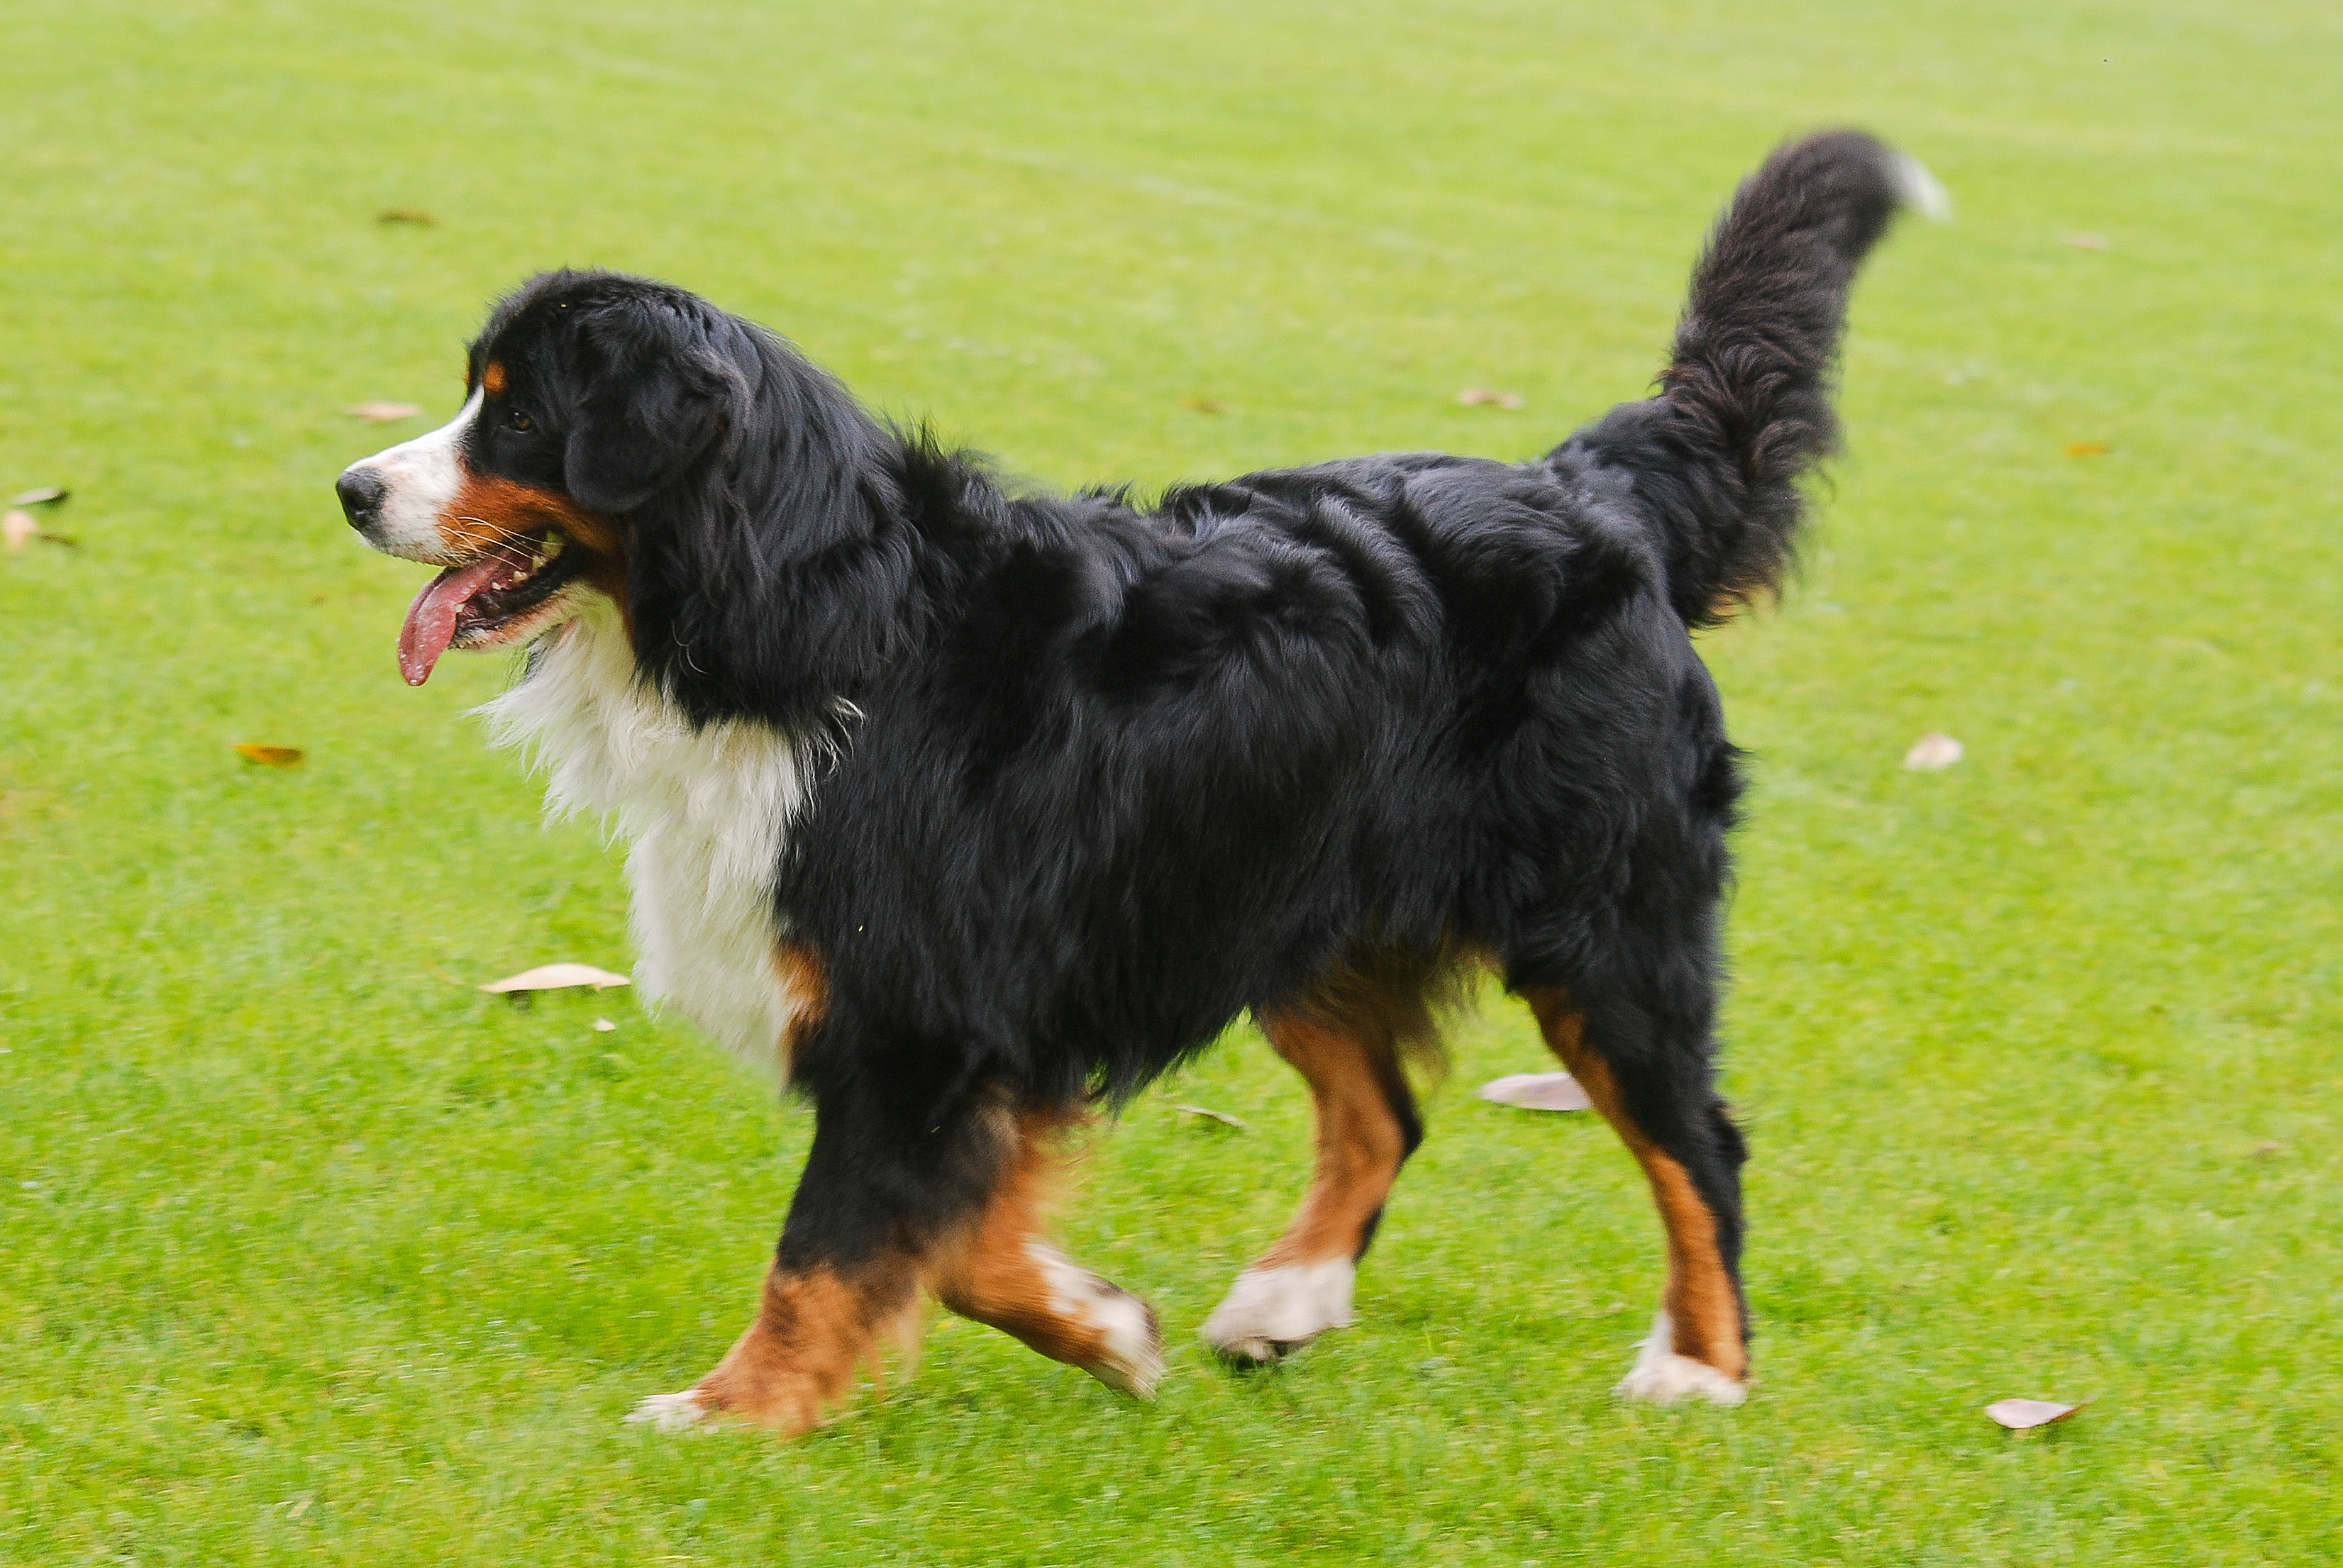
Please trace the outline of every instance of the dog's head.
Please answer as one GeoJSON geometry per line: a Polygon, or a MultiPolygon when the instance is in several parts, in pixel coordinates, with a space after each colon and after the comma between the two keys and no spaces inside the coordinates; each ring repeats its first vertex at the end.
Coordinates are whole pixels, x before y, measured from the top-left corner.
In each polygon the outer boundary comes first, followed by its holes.
{"type": "Polygon", "coordinates": [[[443,568],[413,602],[399,638],[401,669],[409,684],[422,684],[444,649],[523,646],[580,613],[598,593],[627,609],[647,504],[679,482],[745,420],[769,338],[691,294],[656,282],[613,274],[561,272],[541,275],[499,303],[466,357],[466,402],[448,425],[350,466],[336,487],[349,523],[371,548],[443,568]]]}

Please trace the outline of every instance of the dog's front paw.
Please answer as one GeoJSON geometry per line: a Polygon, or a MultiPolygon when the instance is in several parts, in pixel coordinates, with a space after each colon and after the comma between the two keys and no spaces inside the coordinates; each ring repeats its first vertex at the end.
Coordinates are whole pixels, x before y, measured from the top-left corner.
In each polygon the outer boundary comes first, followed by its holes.
{"type": "Polygon", "coordinates": [[[1138,1399],[1151,1399],[1154,1388],[1166,1371],[1160,1323],[1153,1310],[1141,1299],[1116,1289],[1110,1297],[1091,1304],[1090,1314],[1101,1329],[1102,1354],[1085,1364],[1083,1369],[1115,1391],[1138,1399]]]}
{"type": "Polygon", "coordinates": [[[627,1422],[648,1424],[664,1433],[713,1429],[716,1412],[696,1388],[677,1392],[650,1395],[639,1402],[624,1418],[627,1422]]]}

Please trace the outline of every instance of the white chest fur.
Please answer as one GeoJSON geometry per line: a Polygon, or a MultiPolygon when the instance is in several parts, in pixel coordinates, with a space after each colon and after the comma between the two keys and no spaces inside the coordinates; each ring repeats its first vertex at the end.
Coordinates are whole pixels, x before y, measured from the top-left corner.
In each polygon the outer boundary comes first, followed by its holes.
{"type": "Polygon", "coordinates": [[[637,992],[649,1004],[668,1000],[734,1052],[779,1067],[778,1049],[793,1006],[776,972],[773,882],[784,834],[803,800],[803,778],[798,749],[788,736],[759,723],[736,721],[696,729],[637,677],[631,650],[613,610],[598,608],[555,632],[527,678],[483,709],[498,745],[524,748],[548,778],[547,810],[557,817],[586,812],[605,816],[627,842],[637,992]]]}

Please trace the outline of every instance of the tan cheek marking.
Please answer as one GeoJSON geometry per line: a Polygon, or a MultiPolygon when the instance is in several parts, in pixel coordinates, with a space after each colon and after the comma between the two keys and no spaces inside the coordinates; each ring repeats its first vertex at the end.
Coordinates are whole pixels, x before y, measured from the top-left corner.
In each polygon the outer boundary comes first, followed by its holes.
{"type": "Polygon", "coordinates": [[[1645,1172],[1666,1234],[1669,1272],[1665,1299],[1675,1337],[1674,1350],[1738,1379],[1745,1374],[1747,1362],[1737,1299],[1716,1247],[1715,1221],[1683,1165],[1651,1141],[1627,1114],[1607,1064],[1584,1042],[1584,1020],[1560,991],[1534,990],[1525,993],[1548,1043],[1613,1127],[1645,1172]]]}
{"type": "Polygon", "coordinates": [[[597,522],[565,497],[500,477],[468,475],[438,520],[441,535],[451,551],[473,556],[515,537],[558,526],[576,539],[578,530],[597,522]]]}
{"type": "Polygon", "coordinates": [[[510,538],[556,527],[590,558],[580,579],[626,610],[628,607],[628,574],[620,531],[611,519],[579,507],[568,498],[501,477],[468,475],[437,522],[438,531],[449,554],[475,556],[510,538]]]}
{"type": "Polygon", "coordinates": [[[499,362],[491,361],[485,367],[482,375],[481,385],[488,396],[500,396],[505,390],[508,384],[507,373],[504,366],[499,362]]]}

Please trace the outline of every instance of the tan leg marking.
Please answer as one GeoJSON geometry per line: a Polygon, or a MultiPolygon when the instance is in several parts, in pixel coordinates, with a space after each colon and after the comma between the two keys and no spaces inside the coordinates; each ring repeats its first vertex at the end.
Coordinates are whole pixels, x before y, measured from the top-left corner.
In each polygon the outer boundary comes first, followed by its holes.
{"type": "Polygon", "coordinates": [[[1202,1328],[1202,1337],[1228,1356],[1249,1361],[1272,1360],[1323,1332],[1350,1325],[1356,1262],[1408,1153],[1413,1100],[1402,1065],[1403,1052],[1437,1049],[1433,1006],[1453,992],[1459,956],[1368,953],[1334,970],[1291,1006],[1262,1011],[1257,1018],[1272,1048],[1302,1074],[1312,1095],[1315,1144],[1313,1181],[1282,1237],[1243,1271],[1202,1328]]]}
{"type": "Polygon", "coordinates": [[[1738,1296],[1717,1248],[1714,1219],[1681,1163],[1655,1145],[1627,1115],[1606,1062],[1584,1041],[1584,1020],[1563,991],[1539,989],[1524,992],[1548,1045],[1581,1085],[1644,1171],[1666,1234],[1669,1274],[1663,1302],[1676,1353],[1712,1367],[1737,1382],[1746,1374],[1747,1362],[1738,1296]]]}
{"type": "Polygon", "coordinates": [[[1046,1234],[1045,1213],[1051,1188],[1064,1163],[1055,1143],[1068,1119],[1030,1112],[1015,1117],[1010,1167],[977,1221],[937,1251],[928,1274],[934,1292],[953,1312],[1007,1332],[1045,1356],[1080,1367],[1118,1391],[1145,1398],[1164,1372],[1158,1320],[1144,1302],[1073,1262],[1046,1234]]]}
{"type": "Polygon", "coordinates": [[[713,1371],[687,1392],[646,1399],[628,1418],[675,1430],[709,1423],[719,1416],[752,1422],[791,1435],[818,1425],[826,1407],[851,1392],[860,1365],[877,1367],[881,1346],[890,1341],[908,1348],[915,1336],[919,1299],[915,1273],[904,1258],[880,1260],[851,1280],[826,1268],[792,1275],[776,1266],[767,1274],[758,1317],[713,1371]]]}
{"type": "Polygon", "coordinates": [[[1407,1151],[1404,1131],[1390,1102],[1387,1086],[1395,1082],[1405,1091],[1391,1044],[1302,1014],[1271,1013],[1260,1020],[1272,1047],[1304,1078],[1313,1100],[1315,1162],[1312,1182],[1288,1229],[1254,1264],[1257,1269],[1355,1257],[1365,1237],[1366,1227],[1386,1201],[1407,1151]]]}

